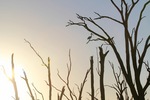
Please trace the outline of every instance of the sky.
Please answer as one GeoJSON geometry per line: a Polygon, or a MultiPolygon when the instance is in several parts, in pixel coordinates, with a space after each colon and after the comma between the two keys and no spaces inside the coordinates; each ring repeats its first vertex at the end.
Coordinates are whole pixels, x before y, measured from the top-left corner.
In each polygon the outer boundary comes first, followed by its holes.
{"type": "MultiPolygon", "coordinates": [[[[1,0],[0,3],[0,58],[0,66],[4,66],[8,70],[10,70],[11,62],[11,54],[14,53],[14,62],[16,67],[20,72],[20,76],[24,76],[21,72],[23,68],[28,76],[29,82],[34,84],[44,95],[46,100],[48,96],[48,90],[44,80],[47,80],[47,70],[42,64],[42,63],[38,57],[24,40],[25,39],[31,42],[31,43],[47,64],[47,58],[50,57],[51,61],[52,83],[61,89],[63,84],[60,80],[57,75],[57,71],[58,69],[62,77],[66,78],[67,72],[67,68],[66,64],[69,63],[68,56],[70,48],[71,52],[72,64],[71,83],[70,83],[72,87],[76,88],[75,83],[79,85],[82,81],[87,70],[90,66],[89,62],[90,56],[94,56],[95,63],[95,70],[96,68],[96,48],[102,44],[99,42],[91,42],[87,45],[87,37],[91,35],[85,30],[81,27],[73,26],[66,27],[68,20],[79,21],[76,17],[76,13],[93,18],[97,17],[93,12],[97,12],[104,15],[109,15],[119,19],[119,15],[120,14],[116,13],[116,9],[112,6],[109,0],[93,0],[95,1],[87,0],[54,0],[17,0],[1,0]]],[[[115,37],[119,52],[124,56],[124,50],[120,46],[124,45],[123,39],[123,35],[118,33],[122,32],[122,27],[110,21],[105,20],[99,22],[111,35],[115,37]]],[[[150,6],[145,10],[144,15],[146,16],[143,21],[140,33],[139,38],[148,36],[150,32],[149,28],[150,20],[150,16],[147,12],[150,10],[150,6]]],[[[110,50],[106,63],[106,76],[105,85],[111,85],[114,80],[112,72],[108,62],[108,60],[115,62],[114,54],[110,50]]],[[[18,78],[21,90],[18,90],[24,93],[20,95],[21,100],[26,100],[30,98],[27,92],[25,83],[18,75],[18,78]]],[[[131,27],[135,26],[136,19],[142,5],[146,0],[142,0],[135,10],[135,13],[131,16],[132,23],[130,23],[131,27]]],[[[106,87],[107,93],[107,100],[109,100],[112,98],[116,98],[114,90],[106,87]]],[[[87,82],[85,93],[85,99],[87,97],[86,90],[89,90],[88,86],[90,82],[87,82]]],[[[54,93],[53,98],[54,100],[57,96],[57,92],[53,88],[54,93]]],[[[96,88],[98,88],[98,82],[99,81],[95,80],[96,88]]],[[[8,96],[7,100],[12,100],[12,98],[8,96]]],[[[6,79],[4,83],[9,83],[6,79]]],[[[10,89],[10,96],[12,92],[10,89]]],[[[148,57],[147,59],[150,61],[150,59],[148,57]]],[[[116,66],[118,66],[116,62],[116,66]]],[[[95,72],[95,76],[97,75],[95,72]]]]}

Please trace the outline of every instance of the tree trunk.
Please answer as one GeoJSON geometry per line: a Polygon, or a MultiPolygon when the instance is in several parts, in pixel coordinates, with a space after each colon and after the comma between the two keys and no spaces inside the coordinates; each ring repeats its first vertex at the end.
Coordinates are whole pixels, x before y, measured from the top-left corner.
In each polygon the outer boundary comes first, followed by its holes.
{"type": "Polygon", "coordinates": [[[90,61],[90,65],[91,69],[90,67],[91,71],[91,100],[94,100],[94,73],[93,66],[94,60],[93,62],[93,57],[92,55],[90,61]]]}
{"type": "Polygon", "coordinates": [[[101,96],[101,100],[105,100],[105,95],[104,82],[104,69],[105,65],[104,67],[105,60],[106,54],[107,56],[108,51],[105,53],[103,53],[103,51],[102,47],[99,47],[99,52],[100,50],[99,54],[100,60],[100,66],[101,68],[99,76],[100,75],[99,79],[100,77],[100,88],[101,96]]]}

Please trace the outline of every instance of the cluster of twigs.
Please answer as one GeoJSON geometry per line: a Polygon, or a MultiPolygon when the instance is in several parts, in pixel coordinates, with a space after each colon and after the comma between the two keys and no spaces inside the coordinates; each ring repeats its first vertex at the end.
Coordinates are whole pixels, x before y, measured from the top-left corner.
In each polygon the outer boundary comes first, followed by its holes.
{"type": "MultiPolygon", "coordinates": [[[[52,88],[56,89],[59,92],[58,95],[57,99],[59,100],[63,100],[63,97],[67,99],[68,100],[82,100],[85,83],[87,82],[87,78],[90,72],[91,86],[91,92],[87,92],[91,98],[91,100],[97,100],[99,99],[95,97],[94,82],[94,63],[93,56],[91,56],[90,61],[90,67],[86,72],[83,80],[81,84],[79,85],[76,84],[78,91],[78,95],[76,95],[70,86],[70,77],[72,69],[72,64],[70,50],[69,51],[69,64],[67,64],[67,70],[68,68],[66,80],[59,74],[59,69],[57,74],[59,78],[64,84],[64,86],[62,86],[62,89],[59,89],[53,85],[52,84],[50,67],[50,61],[48,57],[48,62],[47,66],[46,64],[42,58],[37,52],[34,48],[29,41],[25,40],[30,46],[32,49],[41,60],[44,65],[45,65],[48,70],[48,82],[46,81],[47,86],[48,84],[49,90],[49,100],[52,100],[52,88]],[[66,94],[66,90],[70,91],[69,92],[69,95],[66,94]]],[[[103,51],[102,47],[99,47],[100,53],[99,57],[100,57],[101,60],[99,61],[101,65],[101,71],[99,70],[97,70],[100,78],[100,86],[101,96],[102,94],[104,95],[100,98],[104,98],[105,96],[103,79],[104,75],[104,64],[105,58],[108,52],[108,51],[105,53],[103,53],[103,51]]],[[[33,83],[32,84],[33,89],[34,87],[34,92],[31,88],[26,72],[23,69],[23,74],[25,75],[21,77],[26,83],[27,87],[29,91],[29,94],[32,100],[38,100],[37,96],[37,92],[42,98],[42,100],[44,100],[44,95],[35,87],[33,83]]],[[[12,83],[14,87],[15,92],[15,96],[14,98],[15,100],[19,100],[18,89],[17,91],[17,86],[15,78],[15,71],[14,73],[15,66],[14,68],[13,53],[12,56],[12,75],[11,79],[6,73],[4,68],[4,72],[7,77],[12,83]]]]}
{"type": "MultiPolygon", "coordinates": [[[[79,22],[69,21],[67,26],[71,26],[74,25],[83,27],[86,30],[91,34],[88,38],[89,41],[101,41],[111,47],[115,55],[125,79],[128,85],[132,95],[135,100],[145,100],[145,97],[146,91],[148,88],[150,84],[150,75],[148,75],[148,77],[143,86],[140,78],[143,66],[144,60],[149,48],[150,48],[150,34],[145,41],[144,46],[142,51],[140,51],[138,46],[144,41],[138,41],[139,30],[141,25],[142,19],[146,16],[143,16],[143,14],[145,10],[150,3],[150,0],[147,0],[143,5],[140,11],[138,16],[136,25],[135,26],[132,30],[132,32],[130,32],[129,23],[132,23],[130,19],[129,21],[130,16],[134,13],[133,9],[135,9],[138,4],[139,2],[140,4],[140,0],[130,0],[130,5],[128,1],[126,0],[120,0],[120,5],[117,4],[114,0],[110,0],[111,3],[117,11],[120,16],[120,19],[117,19],[110,16],[105,16],[98,14],[100,13],[94,13],[98,16],[97,18],[85,17],[78,14],[77,13],[77,18],[81,21],[79,22]],[[121,56],[114,41],[114,37],[109,34],[105,29],[96,22],[97,20],[101,20],[103,19],[107,19],[117,23],[118,25],[123,26],[124,30],[123,31],[124,39],[125,47],[124,45],[125,57],[125,62],[124,60],[121,56]],[[102,32],[100,33],[93,29],[89,24],[91,24],[95,27],[99,28],[102,32]],[[93,36],[97,37],[98,38],[93,38],[93,36]],[[130,70],[133,69],[133,72],[130,70]],[[135,79],[135,84],[134,82],[135,79]]],[[[149,72],[148,67],[146,67],[148,71],[149,74],[149,72]]]]}

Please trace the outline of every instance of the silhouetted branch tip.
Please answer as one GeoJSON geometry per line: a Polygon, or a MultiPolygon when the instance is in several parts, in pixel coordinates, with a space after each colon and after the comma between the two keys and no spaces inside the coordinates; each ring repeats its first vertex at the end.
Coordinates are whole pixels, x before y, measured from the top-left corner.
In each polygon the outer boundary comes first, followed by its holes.
{"type": "Polygon", "coordinates": [[[33,83],[32,84],[33,88],[34,86],[35,91],[41,95],[42,99],[43,100],[44,100],[44,95],[35,87],[33,83]]]}
{"type": "Polygon", "coordinates": [[[38,56],[42,62],[42,65],[43,63],[45,67],[49,67],[48,66],[44,61],[43,59],[39,54],[34,48],[31,44],[30,42],[25,39],[24,39],[26,43],[28,43],[31,48],[36,54],[38,56]]]}

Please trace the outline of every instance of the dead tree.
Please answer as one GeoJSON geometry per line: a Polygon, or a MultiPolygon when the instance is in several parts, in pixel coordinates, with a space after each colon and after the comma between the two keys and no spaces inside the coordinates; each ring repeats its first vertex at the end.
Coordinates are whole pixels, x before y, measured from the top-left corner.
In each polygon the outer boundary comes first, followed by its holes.
{"type": "Polygon", "coordinates": [[[48,82],[46,81],[47,84],[49,88],[49,100],[52,100],[52,85],[51,76],[50,63],[50,59],[49,56],[47,60],[48,60],[47,64],[45,63],[43,59],[39,54],[34,48],[29,41],[28,41],[24,39],[26,43],[27,42],[31,48],[40,59],[43,65],[47,68],[48,78],[48,82]]]}
{"type": "MultiPolygon", "coordinates": [[[[123,74],[121,73],[121,69],[119,68],[119,73],[116,73],[114,68],[114,64],[110,62],[110,65],[111,65],[116,83],[114,85],[114,86],[109,86],[110,87],[113,88],[116,91],[117,100],[128,100],[129,98],[126,98],[123,96],[123,93],[125,93],[127,88],[128,88],[124,85],[127,82],[123,79],[121,80],[121,75],[123,74]]],[[[107,86],[108,86],[108,85],[107,86]]]]}
{"type": "Polygon", "coordinates": [[[11,81],[14,89],[15,95],[14,99],[17,100],[19,100],[18,90],[15,76],[15,72],[14,59],[14,54],[12,54],[11,59],[11,63],[12,67],[11,72],[11,77],[9,77],[6,73],[5,69],[3,69],[3,71],[5,75],[5,76],[9,79],[10,83],[11,81]]]}
{"type": "Polygon", "coordinates": [[[36,100],[35,99],[31,90],[28,80],[27,76],[25,71],[23,71],[24,75],[24,77],[20,77],[26,82],[27,87],[29,91],[30,97],[31,95],[32,100],[36,100]]]}
{"type": "MultiPolygon", "coordinates": [[[[72,69],[72,63],[71,59],[70,50],[69,51],[69,64],[67,64],[68,73],[67,74],[67,79],[66,80],[62,78],[62,77],[59,72],[59,69],[57,74],[60,79],[66,86],[69,91],[69,95],[70,99],[68,100],[77,100],[77,97],[73,91],[70,86],[70,76],[72,69]]],[[[68,97],[67,96],[67,98],[68,98],[68,97]]]]}
{"type": "Polygon", "coordinates": [[[80,87],[77,85],[79,93],[78,100],[82,100],[82,96],[84,87],[87,80],[88,75],[90,71],[90,69],[88,70],[87,71],[85,75],[84,79],[80,86],[80,87]]]}
{"type": "Polygon", "coordinates": [[[101,47],[99,47],[99,53],[100,63],[99,61],[100,65],[100,69],[98,65],[97,72],[99,76],[100,84],[101,100],[105,100],[105,95],[104,82],[104,75],[105,61],[106,55],[107,55],[109,51],[108,50],[105,54],[103,51],[103,48],[101,47]]]}
{"type": "MultiPolygon", "coordinates": [[[[57,91],[61,92],[62,97],[63,96],[68,100],[82,100],[82,96],[85,84],[87,82],[87,78],[90,71],[91,71],[91,67],[87,70],[82,83],[81,82],[80,86],[76,84],[75,85],[77,86],[78,92],[78,97],[71,88],[70,85],[70,77],[72,69],[72,63],[71,59],[70,50],[69,51],[69,64],[67,64],[68,73],[67,74],[67,79],[66,80],[63,78],[62,77],[59,73],[59,69],[57,74],[60,79],[66,86],[69,92],[69,96],[68,96],[64,93],[63,89],[61,90],[60,90],[57,88],[53,86],[53,89],[54,87],[57,91]]],[[[60,100],[61,95],[60,97],[58,94],[58,100],[60,100]]]]}
{"type": "MultiPolygon", "coordinates": [[[[35,87],[33,83],[32,84],[32,85],[35,91],[36,92],[41,95],[42,99],[43,100],[44,100],[44,96],[43,93],[42,93],[35,87]]],[[[36,93],[35,94],[36,96],[36,93]]],[[[36,99],[37,99],[37,98],[36,97],[36,99]]]]}
{"type": "Polygon", "coordinates": [[[19,100],[18,92],[17,85],[15,77],[15,73],[14,60],[13,58],[14,54],[12,54],[12,59],[11,57],[12,61],[11,60],[12,64],[12,76],[11,81],[13,84],[13,85],[15,92],[15,99],[18,100],[19,100]]]}
{"type": "Polygon", "coordinates": [[[93,66],[94,68],[93,62],[94,64],[93,56],[91,56],[90,60],[90,64],[91,76],[91,100],[94,100],[95,96],[94,95],[95,90],[94,92],[94,73],[93,66]]]}
{"type": "Polygon", "coordinates": [[[77,13],[77,18],[80,19],[80,22],[74,22],[70,20],[67,26],[74,25],[81,26],[87,30],[88,32],[92,33],[91,38],[90,37],[89,41],[102,41],[104,42],[111,47],[118,61],[119,65],[121,68],[123,74],[130,89],[132,95],[135,100],[145,100],[145,95],[146,91],[150,84],[150,76],[146,76],[148,77],[144,84],[141,83],[141,79],[140,78],[143,66],[144,59],[148,51],[149,46],[150,48],[150,42],[149,44],[150,38],[150,34],[145,41],[145,43],[142,51],[140,51],[138,46],[139,46],[141,42],[139,42],[138,38],[140,26],[143,18],[143,13],[150,2],[150,0],[146,1],[140,11],[135,28],[133,28],[132,32],[130,32],[129,23],[131,23],[131,19],[130,21],[129,18],[133,13],[134,12],[133,9],[135,9],[138,3],[140,3],[141,0],[130,0],[131,2],[131,4],[128,3],[127,0],[120,0],[120,5],[119,5],[113,1],[115,0],[110,0],[111,4],[116,8],[118,13],[119,13],[121,19],[117,19],[110,16],[103,16],[98,13],[94,13],[99,17],[93,19],[90,17],[84,17],[78,14],[77,13]],[[124,48],[125,52],[125,56],[123,59],[121,56],[114,41],[114,37],[109,35],[109,33],[101,26],[95,21],[99,20],[103,20],[101,19],[108,19],[117,23],[122,26],[123,26],[124,30],[122,33],[124,34],[124,40],[125,44],[124,48]],[[89,23],[90,23],[101,30],[104,33],[99,33],[94,30],[90,27],[89,23]],[[97,37],[96,39],[92,39],[93,34],[96,38],[97,37]],[[135,86],[134,83],[134,79],[135,81],[135,86]],[[133,71],[130,70],[133,69],[133,71]],[[125,62],[124,60],[125,57],[125,62]]]}
{"type": "Polygon", "coordinates": [[[60,96],[58,93],[58,100],[62,100],[63,94],[64,96],[65,87],[64,85],[61,91],[61,92],[60,96]]]}

